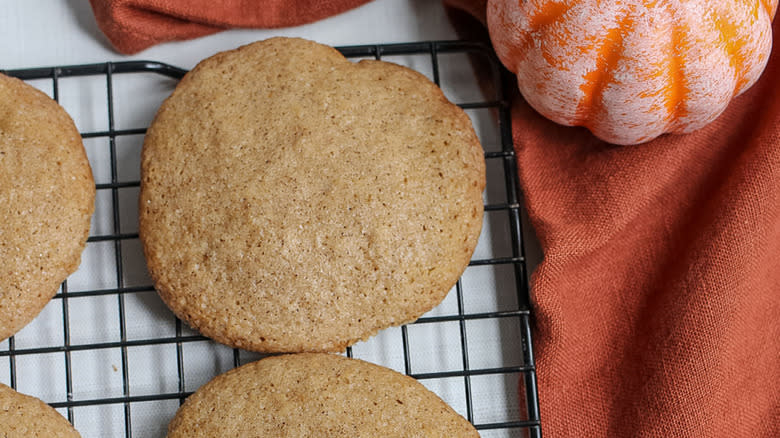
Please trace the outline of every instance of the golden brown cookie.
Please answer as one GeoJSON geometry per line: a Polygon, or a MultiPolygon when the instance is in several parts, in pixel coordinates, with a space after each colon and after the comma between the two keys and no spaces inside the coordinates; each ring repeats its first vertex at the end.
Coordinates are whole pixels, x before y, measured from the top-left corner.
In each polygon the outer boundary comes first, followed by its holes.
{"type": "Polygon", "coordinates": [[[437,396],[414,379],[383,367],[359,360],[326,353],[304,353],[270,357],[243,366],[216,377],[188,398],[169,425],[168,438],[229,436],[239,437],[480,437],[475,428],[437,396]]]}
{"type": "Polygon", "coordinates": [[[57,291],[59,284],[78,267],[90,226],[90,219],[94,208],[95,188],[91,171],[81,138],[72,120],[62,107],[43,93],[19,80],[0,74],[0,279],[0,340],[6,339],[34,319],[57,291]]]}
{"type": "Polygon", "coordinates": [[[483,152],[466,113],[445,99],[440,89],[419,73],[394,64],[375,61],[348,62],[336,49],[301,39],[273,38],[209,57],[188,73],[157,113],[143,146],[140,204],[140,233],[151,275],[163,300],[181,318],[207,336],[225,344],[250,350],[279,352],[338,351],[389,326],[411,322],[440,302],[466,267],[480,235],[483,212],[481,193],[486,180],[483,152]]]}
{"type": "Polygon", "coordinates": [[[80,438],[79,434],[67,420],[55,410],[37,398],[19,393],[7,386],[0,383],[0,437],[7,438],[80,438]]]}

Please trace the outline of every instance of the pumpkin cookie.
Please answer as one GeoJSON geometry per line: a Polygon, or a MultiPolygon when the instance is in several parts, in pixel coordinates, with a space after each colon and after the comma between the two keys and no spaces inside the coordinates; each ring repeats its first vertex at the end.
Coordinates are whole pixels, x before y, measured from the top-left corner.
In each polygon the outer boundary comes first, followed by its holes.
{"type": "Polygon", "coordinates": [[[412,321],[441,302],[467,265],[480,233],[483,211],[481,193],[485,184],[485,165],[482,150],[467,115],[443,96],[441,90],[419,73],[391,63],[373,61],[349,62],[336,49],[300,39],[275,38],[209,57],[187,74],[158,112],[146,136],[142,156],[142,178],[140,198],[140,233],[150,273],[162,298],[177,315],[205,335],[230,346],[268,352],[338,351],[387,327],[412,321]]]}
{"type": "Polygon", "coordinates": [[[0,74],[0,279],[0,340],[9,337],[33,319],[55,294],[60,283],[78,267],[90,226],[90,219],[94,208],[95,188],[90,168],[81,138],[72,120],[59,105],[43,93],[19,80],[0,74]]]}
{"type": "Polygon", "coordinates": [[[383,367],[359,360],[326,353],[306,353],[271,357],[237,368],[217,377],[194,393],[180,408],[169,426],[168,438],[229,436],[276,437],[284,436],[307,437],[479,437],[474,427],[439,398],[414,379],[383,367]]]}
{"type": "Polygon", "coordinates": [[[0,383],[0,436],[7,438],[80,438],[79,434],[67,420],[51,407],[36,398],[19,393],[7,386],[0,383]]]}

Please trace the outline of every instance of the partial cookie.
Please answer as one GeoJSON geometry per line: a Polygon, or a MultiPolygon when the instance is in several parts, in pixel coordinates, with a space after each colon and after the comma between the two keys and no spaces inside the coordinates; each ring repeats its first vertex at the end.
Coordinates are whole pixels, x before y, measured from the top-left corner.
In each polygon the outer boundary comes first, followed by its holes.
{"type": "Polygon", "coordinates": [[[414,379],[383,367],[359,360],[327,353],[305,353],[271,357],[237,368],[217,377],[194,393],[180,408],[169,426],[168,438],[229,436],[234,437],[446,437],[480,437],[475,428],[437,396],[414,379]]]}
{"type": "Polygon", "coordinates": [[[79,438],[80,435],[67,420],[54,409],[37,398],[22,394],[5,385],[0,384],[0,437],[7,438],[79,438]]]}
{"type": "Polygon", "coordinates": [[[72,120],[58,104],[43,93],[19,80],[0,74],[0,188],[0,293],[0,341],[12,335],[33,319],[56,293],[61,282],[78,267],[89,230],[91,216],[94,208],[95,186],[81,138],[72,120]]]}
{"type": "Polygon", "coordinates": [[[140,231],[149,270],[162,299],[181,318],[207,336],[234,347],[273,352],[338,351],[387,327],[412,321],[441,302],[467,265],[481,230],[485,176],[484,154],[467,115],[444,97],[440,89],[421,74],[394,64],[366,59],[354,65],[332,48],[300,39],[273,38],[209,57],[188,73],[157,113],[143,146],[140,204],[140,231]]]}

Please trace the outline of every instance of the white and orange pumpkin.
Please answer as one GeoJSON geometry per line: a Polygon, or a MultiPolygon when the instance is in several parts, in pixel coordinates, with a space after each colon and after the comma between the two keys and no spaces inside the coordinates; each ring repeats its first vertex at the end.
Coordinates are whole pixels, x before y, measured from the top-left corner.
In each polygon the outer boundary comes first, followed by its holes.
{"type": "Polygon", "coordinates": [[[749,88],[762,73],[771,51],[772,37],[771,22],[778,5],[777,0],[489,0],[487,12],[488,26],[496,52],[506,67],[516,74],[520,90],[530,105],[547,118],[565,125],[585,126],[601,139],[618,144],[635,144],[650,140],[666,132],[685,133],[699,128],[715,119],[733,98],[749,88]]]}

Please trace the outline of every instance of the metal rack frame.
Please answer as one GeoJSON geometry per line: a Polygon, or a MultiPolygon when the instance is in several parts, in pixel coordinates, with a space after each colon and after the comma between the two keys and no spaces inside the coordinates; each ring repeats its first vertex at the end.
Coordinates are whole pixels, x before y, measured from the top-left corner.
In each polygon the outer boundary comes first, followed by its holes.
{"type": "MultiPolygon", "coordinates": [[[[114,79],[116,75],[150,72],[176,79],[181,78],[187,71],[163,63],[147,61],[130,61],[84,65],[12,70],[3,73],[25,80],[51,79],[54,100],[59,100],[59,79],[69,77],[104,76],[107,99],[108,130],[82,133],[83,138],[107,138],[111,163],[111,182],[96,185],[97,190],[110,191],[113,204],[113,230],[110,234],[89,236],[88,242],[113,242],[116,270],[117,288],[71,292],[65,280],[54,299],[61,301],[64,339],[61,346],[33,348],[17,348],[13,337],[9,339],[7,350],[0,350],[0,359],[8,360],[10,365],[10,386],[16,389],[18,377],[16,359],[23,356],[56,353],[64,353],[67,400],[50,404],[56,408],[65,408],[69,421],[73,422],[75,407],[114,404],[123,405],[125,438],[134,435],[130,412],[133,403],[160,400],[178,400],[181,404],[190,393],[185,390],[184,370],[187,365],[182,353],[182,344],[206,340],[203,336],[184,334],[180,319],[175,321],[175,336],[129,341],[126,330],[125,295],[153,291],[152,285],[126,287],[123,283],[123,242],[138,238],[138,233],[122,233],[120,225],[119,190],[139,186],[139,181],[122,181],[118,176],[117,167],[116,139],[121,136],[145,134],[146,129],[116,129],[114,122],[114,79]],[[71,352],[107,348],[120,348],[123,396],[74,401],[71,352]],[[175,344],[179,379],[178,390],[174,392],[135,396],[130,391],[128,347],[157,344],[175,344]],[[115,295],[118,307],[120,340],[113,342],[72,344],[70,339],[69,298],[115,295]]],[[[430,316],[421,318],[413,324],[457,322],[459,326],[463,370],[422,373],[413,373],[409,344],[410,333],[407,326],[401,327],[405,373],[420,380],[436,378],[463,378],[467,420],[474,422],[472,402],[472,376],[518,373],[521,386],[520,394],[525,410],[522,421],[481,424],[474,425],[480,430],[499,429],[521,430],[521,436],[542,437],[532,341],[527,268],[522,240],[521,199],[518,187],[517,163],[512,141],[508,98],[505,92],[502,68],[491,48],[483,44],[459,41],[443,41],[399,44],[338,47],[347,58],[381,58],[394,55],[426,55],[430,57],[434,83],[440,85],[439,54],[466,53],[487,62],[491,87],[495,90],[495,98],[484,101],[459,104],[464,109],[488,108],[496,112],[502,150],[484,153],[486,160],[500,160],[503,166],[507,203],[485,205],[485,211],[505,211],[509,218],[512,257],[472,260],[469,266],[492,265],[509,265],[513,268],[518,305],[516,310],[474,314],[464,312],[463,285],[459,279],[456,287],[458,314],[450,316],[430,316]],[[510,318],[519,321],[521,337],[516,347],[522,351],[523,364],[519,366],[484,369],[474,369],[469,367],[467,320],[510,318]]],[[[241,363],[241,350],[233,350],[233,367],[241,363]]],[[[346,354],[352,357],[352,348],[348,348],[346,354]]]]}

